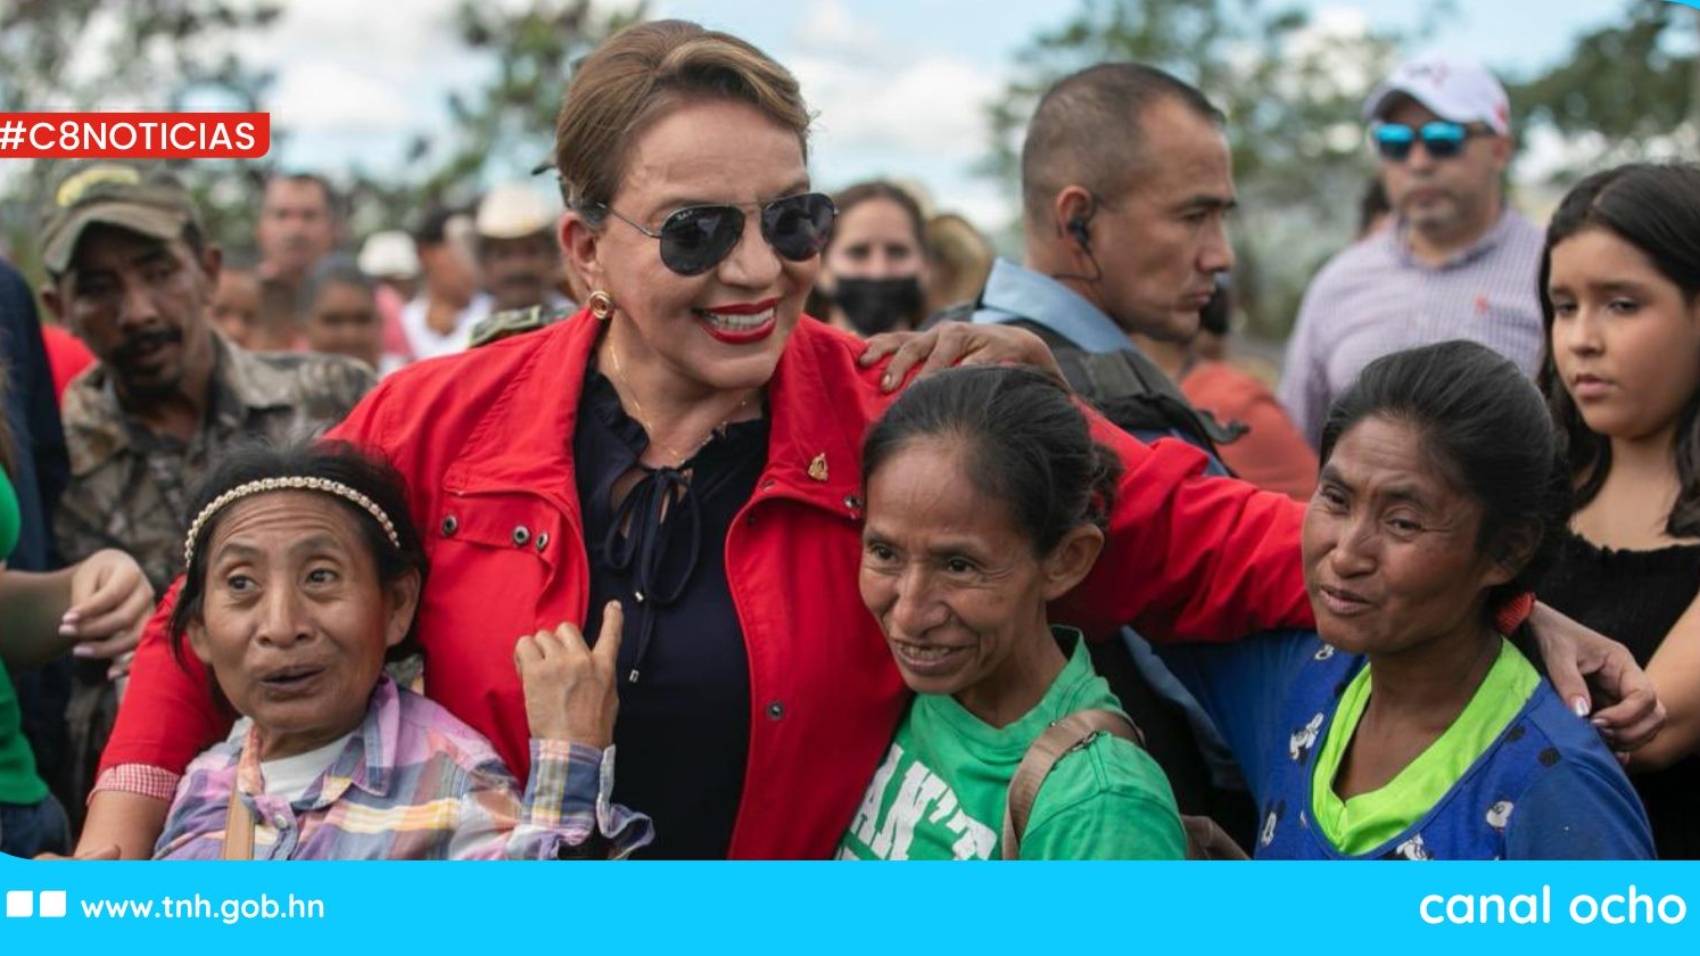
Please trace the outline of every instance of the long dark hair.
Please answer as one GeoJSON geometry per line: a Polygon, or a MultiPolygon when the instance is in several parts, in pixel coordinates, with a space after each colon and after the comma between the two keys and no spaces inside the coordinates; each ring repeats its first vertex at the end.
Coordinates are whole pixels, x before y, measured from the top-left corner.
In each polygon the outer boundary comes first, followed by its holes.
{"type": "MultiPolygon", "coordinates": [[[[1574,506],[1579,509],[1595,498],[1611,471],[1610,440],[1590,430],[1557,371],[1551,344],[1555,313],[1549,292],[1552,252],[1557,245],[1587,229],[1603,229],[1635,247],[1692,303],[1700,292],[1700,166],[1688,164],[1629,164],[1588,176],[1565,197],[1551,219],[1540,264],[1539,293],[1547,345],[1538,380],[1552,418],[1559,430],[1559,447],[1575,487],[1574,506]]],[[[1684,407],[1676,433],[1673,452],[1680,490],[1666,522],[1667,533],[1678,538],[1700,536],[1700,394],[1697,390],[1684,407]]]]}
{"type": "Polygon", "coordinates": [[[1122,468],[1115,454],[1092,439],[1086,418],[1061,385],[1029,368],[981,366],[948,370],[911,385],[868,432],[863,448],[863,485],[902,448],[923,437],[962,440],[968,449],[967,474],[977,493],[1007,505],[1018,529],[1032,541],[1036,556],[1049,554],[1068,532],[1086,522],[1105,528],[1122,468]]]}
{"type": "Polygon", "coordinates": [[[1528,590],[1550,560],[1569,507],[1569,488],[1557,454],[1555,433],[1539,393],[1510,360],[1475,342],[1450,341],[1397,353],[1375,360],[1329,410],[1322,434],[1321,461],[1326,465],[1340,436],[1364,418],[1379,417],[1410,425],[1419,432],[1427,461],[1484,508],[1476,543],[1477,550],[1511,567],[1521,545],[1530,553],[1513,580],[1489,590],[1486,603],[1491,612],[1508,599],[1528,590]]]}

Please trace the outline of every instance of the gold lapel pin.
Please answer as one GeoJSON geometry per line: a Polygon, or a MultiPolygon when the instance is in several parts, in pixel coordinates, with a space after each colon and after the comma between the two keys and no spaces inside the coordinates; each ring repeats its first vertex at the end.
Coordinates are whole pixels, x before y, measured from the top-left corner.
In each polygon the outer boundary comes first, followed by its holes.
{"type": "Polygon", "coordinates": [[[813,458],[808,466],[807,473],[810,478],[819,482],[827,482],[829,474],[825,453],[820,453],[813,458]]]}

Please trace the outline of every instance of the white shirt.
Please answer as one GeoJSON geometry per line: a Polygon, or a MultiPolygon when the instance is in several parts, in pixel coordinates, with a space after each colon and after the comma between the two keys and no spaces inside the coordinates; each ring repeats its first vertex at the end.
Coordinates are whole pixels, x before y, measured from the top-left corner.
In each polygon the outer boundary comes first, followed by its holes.
{"type": "Polygon", "coordinates": [[[472,326],[492,311],[492,298],[486,293],[480,292],[475,294],[469,304],[456,315],[454,326],[448,334],[440,334],[426,323],[428,298],[422,295],[404,305],[400,313],[402,325],[415,359],[422,360],[467,350],[472,326]]]}
{"type": "Polygon", "coordinates": [[[295,756],[260,762],[260,770],[265,792],[282,797],[292,803],[300,799],[311,784],[327,771],[354,735],[353,731],[324,746],[295,756]]]}

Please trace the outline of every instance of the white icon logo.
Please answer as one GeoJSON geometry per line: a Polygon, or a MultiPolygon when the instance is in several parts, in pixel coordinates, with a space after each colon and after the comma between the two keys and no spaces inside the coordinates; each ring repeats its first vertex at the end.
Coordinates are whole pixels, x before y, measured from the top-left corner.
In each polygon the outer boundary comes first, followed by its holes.
{"type": "Polygon", "coordinates": [[[34,895],[32,891],[22,890],[24,891],[8,891],[6,895],[6,917],[11,918],[27,918],[33,916],[34,902],[34,895]]]}
{"type": "Polygon", "coordinates": [[[26,890],[12,890],[6,892],[6,918],[28,918],[38,915],[42,918],[64,918],[67,913],[67,891],[43,891],[39,894],[40,898],[39,913],[35,904],[35,892],[26,890]]]}

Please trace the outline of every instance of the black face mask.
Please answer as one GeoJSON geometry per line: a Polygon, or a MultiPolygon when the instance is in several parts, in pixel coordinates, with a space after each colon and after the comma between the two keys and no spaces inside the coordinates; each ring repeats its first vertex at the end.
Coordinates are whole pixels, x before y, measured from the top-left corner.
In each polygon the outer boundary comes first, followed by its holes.
{"type": "Polygon", "coordinates": [[[848,320],[858,335],[866,337],[888,331],[901,322],[912,320],[921,309],[922,294],[918,276],[885,279],[839,278],[831,298],[848,320]]]}

